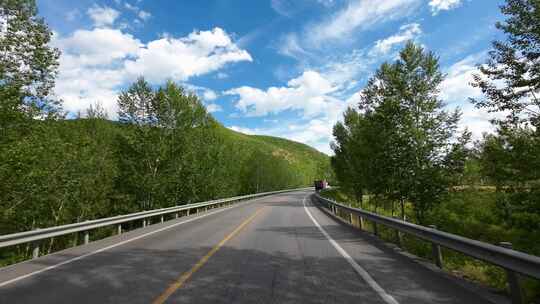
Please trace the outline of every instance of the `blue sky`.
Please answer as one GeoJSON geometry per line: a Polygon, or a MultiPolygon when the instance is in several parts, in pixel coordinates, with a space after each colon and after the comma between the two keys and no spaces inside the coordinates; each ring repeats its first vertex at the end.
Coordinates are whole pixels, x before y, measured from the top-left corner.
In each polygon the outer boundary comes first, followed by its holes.
{"type": "Polygon", "coordinates": [[[73,113],[87,109],[89,105],[99,102],[115,119],[117,94],[142,74],[152,85],[159,85],[170,79],[182,84],[200,96],[210,112],[225,126],[245,133],[262,134],[284,137],[308,144],[329,154],[332,127],[346,108],[357,103],[358,93],[382,62],[393,60],[406,41],[413,40],[440,55],[441,68],[448,75],[441,87],[441,97],[450,108],[459,107],[463,110],[462,127],[469,127],[476,137],[491,129],[489,122],[490,114],[474,109],[467,101],[467,97],[480,97],[480,92],[468,85],[475,70],[475,65],[484,61],[492,40],[505,38],[495,29],[494,22],[504,20],[499,10],[502,0],[222,0],[189,1],[140,0],[38,0],[39,11],[55,33],[52,44],[62,51],[55,93],[64,100],[64,108],[73,113]]]}

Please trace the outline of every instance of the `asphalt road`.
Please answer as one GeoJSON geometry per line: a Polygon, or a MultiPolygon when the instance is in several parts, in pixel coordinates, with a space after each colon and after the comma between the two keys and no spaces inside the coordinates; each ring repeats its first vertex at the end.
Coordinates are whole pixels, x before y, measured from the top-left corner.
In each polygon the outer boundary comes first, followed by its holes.
{"type": "Polygon", "coordinates": [[[366,234],[339,223],[311,203],[308,192],[296,192],[267,197],[226,209],[216,209],[203,214],[178,219],[140,229],[9,267],[0,269],[0,303],[253,303],[489,303],[456,282],[428,269],[390,249],[366,234]]]}

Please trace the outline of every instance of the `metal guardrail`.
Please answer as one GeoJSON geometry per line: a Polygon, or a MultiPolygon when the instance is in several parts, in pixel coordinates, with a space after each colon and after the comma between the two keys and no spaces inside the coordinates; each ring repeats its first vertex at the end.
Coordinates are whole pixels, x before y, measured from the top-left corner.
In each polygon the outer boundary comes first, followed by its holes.
{"type": "Polygon", "coordinates": [[[105,218],[58,226],[5,235],[0,235],[0,248],[29,243],[34,243],[33,254],[33,258],[39,257],[39,241],[51,238],[80,232],[84,232],[84,244],[89,243],[89,231],[99,228],[116,225],[118,234],[122,234],[122,224],[137,220],[143,220],[143,227],[147,226],[149,218],[160,216],[160,221],[164,222],[164,215],[174,214],[174,218],[178,218],[180,212],[186,211],[186,216],[190,214],[193,209],[197,214],[200,209],[216,208],[236,202],[270,195],[302,190],[312,189],[312,187],[307,188],[302,188],[260,193],[221,199],[204,202],[151,210],[105,218]]]}
{"type": "Polygon", "coordinates": [[[368,220],[374,223],[374,233],[378,235],[377,223],[395,229],[397,239],[399,245],[401,242],[401,233],[409,234],[432,243],[433,258],[438,267],[442,269],[442,255],[440,247],[448,248],[472,257],[501,267],[506,270],[509,285],[513,303],[522,303],[522,296],[517,273],[536,279],[540,279],[540,257],[513,250],[510,243],[502,243],[498,246],[486,243],[437,230],[435,226],[427,227],[414,224],[390,217],[380,215],[360,209],[348,206],[323,197],[315,193],[315,198],[325,207],[335,215],[340,217],[347,216],[347,220],[350,224],[364,230],[364,219],[368,220]]]}

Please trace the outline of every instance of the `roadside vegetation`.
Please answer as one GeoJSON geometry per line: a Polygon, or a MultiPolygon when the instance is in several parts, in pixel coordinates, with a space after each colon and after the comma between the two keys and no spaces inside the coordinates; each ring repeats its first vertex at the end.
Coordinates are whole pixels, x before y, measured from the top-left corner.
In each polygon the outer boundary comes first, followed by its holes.
{"type": "MultiPolygon", "coordinates": [[[[0,235],[77,222],[116,215],[251,193],[306,186],[310,185],[314,179],[327,176],[331,170],[328,156],[300,143],[270,137],[245,135],[225,128],[208,113],[199,98],[172,81],[157,87],[150,86],[142,77],[118,96],[118,118],[113,121],[98,103],[83,113],[65,113],[52,92],[54,87],[60,53],[49,45],[52,34],[43,19],[37,17],[35,0],[0,0],[0,20],[7,20],[7,27],[0,34],[0,159],[0,235]]],[[[28,258],[31,254],[29,246],[0,249],[0,266],[28,258]]],[[[52,239],[42,246],[45,254],[82,242],[75,237],[52,239]]],[[[97,234],[109,235],[111,231],[98,231],[97,234]]]]}
{"type": "MultiPolygon", "coordinates": [[[[494,244],[504,241],[513,243],[513,249],[540,256],[540,17],[540,2],[531,0],[509,0],[501,8],[507,19],[495,26],[506,34],[506,41],[494,41],[487,62],[479,64],[472,86],[480,88],[484,98],[470,100],[478,109],[498,114],[492,122],[496,129],[495,134],[484,134],[482,139],[472,142],[469,130],[457,130],[461,114],[459,109],[449,112],[439,97],[439,87],[445,76],[440,70],[437,55],[413,43],[407,44],[396,61],[383,64],[363,89],[357,106],[346,111],[343,121],[335,124],[332,163],[340,188],[326,192],[327,197],[381,214],[396,217],[422,225],[436,225],[438,229],[494,244]]],[[[447,251],[444,255],[446,269],[504,290],[506,282],[504,272],[499,268],[447,251]]],[[[411,238],[405,238],[404,247],[415,254],[430,257],[430,245],[411,238]]],[[[525,280],[527,299],[538,299],[540,295],[540,281],[525,280]]],[[[395,232],[385,230],[381,235],[389,240],[395,240],[395,232]]]]}

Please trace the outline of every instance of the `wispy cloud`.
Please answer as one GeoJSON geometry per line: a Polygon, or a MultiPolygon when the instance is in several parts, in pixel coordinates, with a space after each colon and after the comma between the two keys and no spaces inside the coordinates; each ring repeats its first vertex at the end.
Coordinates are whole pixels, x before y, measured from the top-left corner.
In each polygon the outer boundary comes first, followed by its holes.
{"type": "Polygon", "coordinates": [[[387,38],[380,40],[376,41],[375,46],[373,50],[375,54],[382,55],[388,54],[394,47],[403,43],[407,41],[416,39],[420,35],[423,33],[418,23],[412,23],[401,26],[399,32],[387,38]]]}
{"type": "Polygon", "coordinates": [[[323,42],[349,39],[351,34],[357,30],[365,30],[379,23],[397,19],[410,15],[421,2],[420,0],[382,0],[376,1],[366,0],[352,1],[345,7],[321,22],[311,25],[307,29],[307,41],[313,46],[320,46],[323,42]]]}

